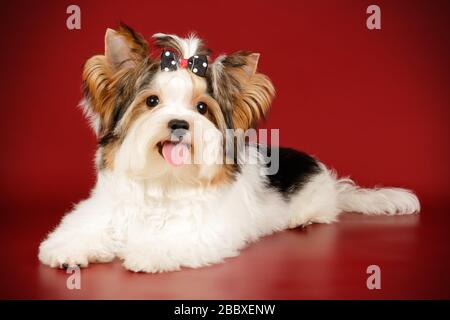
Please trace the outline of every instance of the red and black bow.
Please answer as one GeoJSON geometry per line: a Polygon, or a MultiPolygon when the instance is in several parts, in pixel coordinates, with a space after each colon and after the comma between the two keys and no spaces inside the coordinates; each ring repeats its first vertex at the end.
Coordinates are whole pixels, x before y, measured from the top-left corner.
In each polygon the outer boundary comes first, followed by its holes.
{"type": "Polygon", "coordinates": [[[161,71],[175,71],[179,68],[186,68],[195,74],[202,77],[206,76],[206,72],[208,65],[208,60],[206,55],[195,55],[189,58],[190,59],[177,58],[174,52],[168,50],[164,50],[161,55],[161,71]]]}

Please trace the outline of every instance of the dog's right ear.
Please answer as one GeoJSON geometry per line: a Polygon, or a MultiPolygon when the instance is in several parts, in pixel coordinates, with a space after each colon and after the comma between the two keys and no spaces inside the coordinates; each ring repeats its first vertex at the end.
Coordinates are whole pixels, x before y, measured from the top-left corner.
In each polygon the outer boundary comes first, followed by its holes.
{"type": "Polygon", "coordinates": [[[143,60],[148,57],[148,44],[143,37],[135,32],[129,27],[125,25],[121,25],[117,31],[108,28],[105,35],[105,56],[111,68],[115,70],[119,70],[123,68],[131,68],[143,60]]]}
{"type": "Polygon", "coordinates": [[[124,77],[127,73],[133,72],[135,68],[149,59],[148,48],[148,44],[144,38],[129,27],[123,24],[117,30],[107,29],[105,36],[105,50],[104,55],[97,55],[92,57],[84,64],[83,77],[84,100],[82,104],[85,113],[89,119],[94,130],[99,137],[107,131],[112,120],[115,106],[114,102],[118,91],[117,85],[120,78],[124,77]]]}

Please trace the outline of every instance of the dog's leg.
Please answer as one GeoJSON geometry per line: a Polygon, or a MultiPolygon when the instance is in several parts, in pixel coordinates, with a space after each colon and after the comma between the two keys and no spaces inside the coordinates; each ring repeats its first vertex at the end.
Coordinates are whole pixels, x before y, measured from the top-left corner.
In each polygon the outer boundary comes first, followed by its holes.
{"type": "Polygon", "coordinates": [[[79,203],[75,209],[64,217],[60,224],[41,244],[39,248],[39,260],[43,263],[52,267],[66,267],[77,266],[86,267],[89,262],[108,262],[114,259],[113,242],[109,234],[110,211],[105,208],[98,200],[92,198],[79,203]]]}
{"type": "Polygon", "coordinates": [[[167,233],[143,238],[137,237],[128,241],[120,255],[123,260],[123,264],[126,269],[136,272],[148,272],[152,273],[173,271],[180,270],[181,267],[198,268],[220,262],[229,257],[237,256],[240,250],[246,243],[242,240],[237,240],[227,239],[226,235],[204,230],[198,233],[194,232],[167,233]]]}
{"type": "Polygon", "coordinates": [[[379,188],[363,188],[358,186],[351,180],[346,178],[336,180],[336,184],[338,204],[339,211],[344,212],[357,212],[369,215],[398,215],[419,213],[420,209],[420,203],[416,195],[411,191],[406,189],[393,187],[379,188]]]}
{"type": "Polygon", "coordinates": [[[307,225],[311,223],[330,223],[336,221],[339,213],[346,212],[355,212],[372,215],[379,215],[410,214],[420,212],[420,204],[415,194],[409,190],[398,188],[361,188],[354,184],[349,178],[337,179],[335,175],[323,166],[322,171],[311,178],[309,182],[298,192],[292,196],[290,206],[291,218],[289,227],[293,228],[302,225],[307,225]]]}
{"type": "Polygon", "coordinates": [[[291,213],[291,217],[289,225],[290,228],[294,228],[298,226],[304,226],[313,223],[331,223],[336,221],[339,213],[337,205],[337,195],[335,183],[335,180],[328,170],[323,168],[320,172],[311,177],[301,190],[291,196],[289,210],[291,213]]]}

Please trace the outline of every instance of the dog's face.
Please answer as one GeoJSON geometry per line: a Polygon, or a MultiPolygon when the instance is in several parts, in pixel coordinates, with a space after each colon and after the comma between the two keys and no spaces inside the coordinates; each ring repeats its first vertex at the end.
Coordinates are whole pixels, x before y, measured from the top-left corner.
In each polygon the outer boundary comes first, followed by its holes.
{"type": "MultiPolygon", "coordinates": [[[[229,136],[230,129],[244,131],[255,126],[256,122],[266,115],[275,91],[269,79],[256,71],[259,54],[239,52],[226,56],[220,56],[207,66],[205,73],[200,76],[196,73],[197,69],[177,67],[170,70],[161,67],[161,60],[150,55],[147,43],[142,36],[123,25],[116,31],[108,29],[105,39],[105,54],[92,57],[86,62],[83,75],[85,98],[83,106],[99,139],[99,149],[97,155],[97,165],[101,168],[119,171],[132,177],[164,182],[174,181],[189,184],[226,182],[233,178],[238,166],[229,159],[230,155],[227,151],[233,150],[230,157],[235,157],[235,148],[229,146],[237,139],[229,136]]],[[[199,55],[206,56],[210,53],[199,39],[192,37],[183,39],[173,35],[157,34],[154,38],[157,47],[169,50],[178,58],[185,59],[199,55]]]]}

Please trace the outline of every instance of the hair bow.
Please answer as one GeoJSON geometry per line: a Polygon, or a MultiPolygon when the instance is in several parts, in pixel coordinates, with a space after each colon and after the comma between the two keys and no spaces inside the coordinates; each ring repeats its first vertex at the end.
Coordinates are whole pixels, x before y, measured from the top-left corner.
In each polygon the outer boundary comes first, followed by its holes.
{"type": "Polygon", "coordinates": [[[206,72],[208,65],[208,60],[206,55],[195,55],[189,58],[190,59],[177,58],[174,52],[166,50],[164,50],[161,55],[161,71],[175,71],[179,68],[186,68],[195,74],[202,77],[206,76],[206,72]]]}

